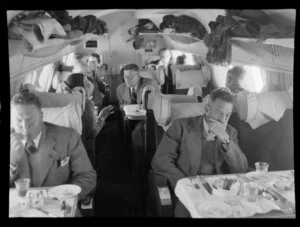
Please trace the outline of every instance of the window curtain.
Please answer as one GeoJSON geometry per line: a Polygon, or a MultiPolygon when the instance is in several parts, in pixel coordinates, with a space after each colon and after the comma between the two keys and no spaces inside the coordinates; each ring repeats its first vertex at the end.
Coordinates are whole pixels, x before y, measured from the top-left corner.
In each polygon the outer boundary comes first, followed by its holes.
{"type": "Polygon", "coordinates": [[[44,92],[48,92],[50,88],[52,81],[55,69],[56,69],[56,64],[54,63],[52,63],[45,66],[44,66],[39,77],[38,83],[37,86],[37,91],[44,92]]]}
{"type": "Polygon", "coordinates": [[[260,69],[262,77],[266,86],[264,89],[264,91],[279,91],[288,90],[292,85],[293,87],[293,75],[289,73],[281,72],[277,71],[267,70],[263,68],[260,69]]]}

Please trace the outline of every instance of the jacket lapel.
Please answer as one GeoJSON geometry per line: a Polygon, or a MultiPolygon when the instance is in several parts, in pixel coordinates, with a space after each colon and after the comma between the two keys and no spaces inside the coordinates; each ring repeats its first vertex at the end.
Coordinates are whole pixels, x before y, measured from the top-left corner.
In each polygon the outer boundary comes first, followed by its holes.
{"type": "Polygon", "coordinates": [[[191,172],[195,176],[200,166],[200,162],[202,153],[202,135],[203,121],[203,117],[199,117],[192,128],[193,128],[192,132],[191,130],[187,137],[187,145],[189,146],[189,150],[188,150],[190,162],[191,172]]]}
{"type": "Polygon", "coordinates": [[[47,129],[47,125],[44,125],[42,136],[40,140],[39,147],[39,152],[41,152],[40,162],[40,166],[42,167],[40,170],[40,174],[36,175],[39,177],[37,179],[33,179],[36,184],[37,187],[40,187],[43,183],[49,173],[52,166],[55,162],[57,154],[57,153],[53,148],[56,143],[56,142],[51,134],[47,129]]]}
{"type": "Polygon", "coordinates": [[[126,104],[132,103],[131,102],[131,98],[129,89],[126,85],[125,83],[123,89],[124,89],[123,92],[123,99],[126,104]]]}

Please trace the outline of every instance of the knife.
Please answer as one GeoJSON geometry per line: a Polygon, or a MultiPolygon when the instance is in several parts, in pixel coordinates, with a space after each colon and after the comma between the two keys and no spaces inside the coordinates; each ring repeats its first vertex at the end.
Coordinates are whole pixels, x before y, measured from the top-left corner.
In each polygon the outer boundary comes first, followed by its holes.
{"type": "Polygon", "coordinates": [[[209,184],[203,176],[199,176],[201,183],[210,195],[214,194],[213,193],[213,190],[209,184]]]}
{"type": "Polygon", "coordinates": [[[294,208],[292,204],[292,203],[279,193],[275,190],[269,187],[266,189],[265,190],[266,192],[272,195],[272,197],[276,199],[275,202],[279,205],[281,209],[286,211],[289,212],[294,212],[294,208]]]}
{"type": "Polygon", "coordinates": [[[42,212],[51,217],[59,217],[49,212],[38,207],[36,207],[34,208],[42,212]]]}

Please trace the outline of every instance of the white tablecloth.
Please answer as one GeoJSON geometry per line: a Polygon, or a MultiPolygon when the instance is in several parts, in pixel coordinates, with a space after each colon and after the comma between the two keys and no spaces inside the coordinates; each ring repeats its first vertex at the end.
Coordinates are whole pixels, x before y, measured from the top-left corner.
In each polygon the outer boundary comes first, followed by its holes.
{"type": "MultiPolygon", "coordinates": [[[[10,188],[9,193],[9,217],[49,217],[49,216],[33,208],[25,208],[20,206],[20,202],[21,202],[17,194],[17,192],[15,188],[10,188]]],[[[40,207],[44,210],[49,212],[54,215],[58,217],[75,217],[77,206],[77,196],[73,197],[64,199],[65,202],[68,207],[71,207],[71,211],[65,216],[64,215],[60,208],[59,201],[56,201],[49,198],[45,198],[44,201],[44,205],[40,207]]],[[[36,193],[46,189],[51,189],[47,187],[48,188],[30,188],[28,192],[31,192],[34,196],[36,193]]]]}
{"type": "MultiPolygon", "coordinates": [[[[201,183],[199,183],[200,189],[196,189],[192,183],[190,178],[185,178],[178,181],[174,191],[176,195],[182,203],[188,210],[193,218],[201,218],[205,217],[200,213],[200,206],[204,203],[210,202],[215,203],[225,203],[230,205],[230,201],[234,201],[239,205],[232,211],[236,211],[237,207],[239,212],[234,212],[231,217],[249,217],[254,215],[257,213],[267,213],[272,210],[280,210],[280,207],[272,201],[267,199],[263,197],[259,197],[255,202],[249,202],[245,199],[236,195],[224,197],[218,196],[214,192],[211,196],[204,188],[201,183]]],[[[295,191],[288,191],[288,192],[281,194],[286,198],[294,204],[295,204],[295,191]]],[[[228,175],[224,175],[206,176],[206,179],[210,185],[219,177],[235,177],[231,174],[232,175],[228,175]]],[[[275,177],[279,174],[280,175],[290,174],[290,171],[271,172],[275,177]]]]}
{"type": "Polygon", "coordinates": [[[131,105],[124,105],[123,109],[125,113],[126,117],[128,117],[130,119],[143,119],[146,115],[146,110],[139,108],[139,105],[137,104],[133,104],[131,105]]]}

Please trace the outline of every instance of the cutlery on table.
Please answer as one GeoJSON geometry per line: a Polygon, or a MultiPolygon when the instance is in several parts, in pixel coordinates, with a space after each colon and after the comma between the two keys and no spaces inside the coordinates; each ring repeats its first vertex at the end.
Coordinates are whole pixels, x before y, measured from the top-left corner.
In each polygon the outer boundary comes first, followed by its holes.
{"type": "Polygon", "coordinates": [[[212,188],[203,176],[199,176],[199,178],[201,182],[201,183],[208,193],[211,195],[213,194],[213,189],[212,188]]]}
{"type": "Polygon", "coordinates": [[[49,212],[38,207],[33,208],[37,210],[38,210],[44,213],[50,217],[59,217],[49,212]]]}
{"type": "Polygon", "coordinates": [[[191,180],[192,185],[193,184],[196,189],[200,189],[200,186],[199,185],[196,181],[196,177],[192,177],[190,178],[191,180]]]}

